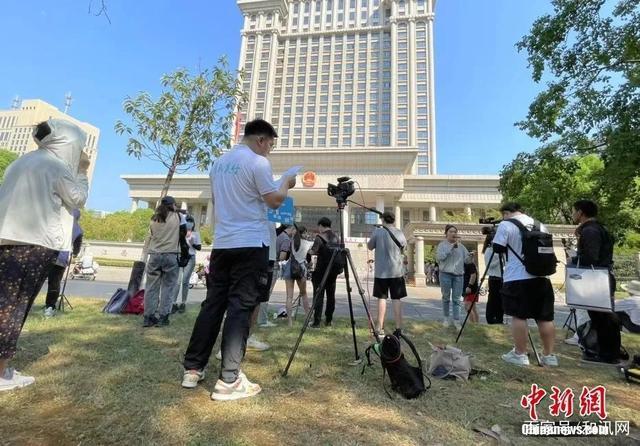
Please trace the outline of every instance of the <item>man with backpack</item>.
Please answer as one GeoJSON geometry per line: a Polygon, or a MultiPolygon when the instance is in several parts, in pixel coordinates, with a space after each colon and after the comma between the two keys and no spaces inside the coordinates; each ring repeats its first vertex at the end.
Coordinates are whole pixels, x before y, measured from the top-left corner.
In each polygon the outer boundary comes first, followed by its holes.
{"type": "Polygon", "coordinates": [[[395,215],[390,212],[383,212],[382,217],[383,225],[375,229],[370,238],[367,245],[369,250],[375,250],[375,267],[373,296],[378,299],[378,308],[377,329],[380,335],[384,336],[384,323],[386,311],[386,300],[390,295],[393,307],[396,330],[402,330],[402,310],[401,299],[407,296],[406,286],[403,274],[403,252],[407,243],[404,234],[398,229],[394,227],[395,215]]]}
{"type": "MultiPolygon", "coordinates": [[[[612,300],[616,287],[616,282],[612,271],[613,261],[613,239],[604,226],[597,221],[598,207],[594,202],[587,200],[579,200],[574,203],[572,216],[575,223],[579,225],[576,230],[576,235],[578,240],[576,256],[571,257],[571,264],[583,267],[609,268],[611,295],[612,300]]],[[[617,364],[620,360],[621,345],[620,322],[615,313],[609,313],[593,311],[588,311],[591,322],[591,328],[597,335],[597,345],[594,352],[586,347],[583,356],[583,362],[592,363],[617,364]]]]}
{"type": "Polygon", "coordinates": [[[552,239],[545,227],[523,212],[519,203],[507,203],[500,208],[504,221],[500,223],[493,241],[493,248],[496,253],[505,255],[507,261],[503,275],[504,284],[501,291],[505,314],[512,316],[512,334],[515,347],[501,358],[509,363],[521,366],[529,366],[529,360],[527,354],[527,338],[528,332],[527,319],[535,318],[543,345],[543,354],[540,358],[542,365],[553,367],[558,366],[558,359],[553,353],[555,335],[554,314],[554,292],[548,276],[555,272],[557,260],[553,252],[552,239]]]}
{"type": "Polygon", "coordinates": [[[339,249],[339,238],[331,229],[332,221],[326,217],[322,217],[318,222],[318,234],[311,249],[308,254],[317,256],[315,268],[313,272],[312,279],[314,294],[314,321],[311,327],[316,328],[320,327],[325,292],[327,299],[327,303],[325,311],[325,325],[328,327],[332,325],[332,319],[335,308],[335,296],[337,276],[342,273],[346,262],[344,255],[336,253],[334,262],[329,273],[323,292],[318,295],[322,280],[329,265],[333,253],[332,249],[339,249]]]}

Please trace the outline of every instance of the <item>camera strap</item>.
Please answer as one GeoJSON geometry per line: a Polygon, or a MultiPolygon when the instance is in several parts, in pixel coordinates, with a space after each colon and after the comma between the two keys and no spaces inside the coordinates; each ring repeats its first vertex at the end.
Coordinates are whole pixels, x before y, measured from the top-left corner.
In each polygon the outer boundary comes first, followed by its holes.
{"type": "Polygon", "coordinates": [[[383,225],[382,228],[385,229],[391,238],[398,247],[402,253],[404,251],[404,247],[397,239],[390,230],[390,229],[383,225]]]}

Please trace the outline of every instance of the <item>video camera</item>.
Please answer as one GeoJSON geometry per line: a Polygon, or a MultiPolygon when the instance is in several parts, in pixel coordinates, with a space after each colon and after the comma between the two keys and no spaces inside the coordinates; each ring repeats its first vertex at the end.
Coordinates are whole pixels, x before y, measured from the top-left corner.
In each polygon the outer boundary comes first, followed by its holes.
{"type": "Polygon", "coordinates": [[[329,183],[327,190],[328,195],[335,198],[338,203],[346,203],[348,197],[355,193],[355,189],[354,182],[350,178],[345,176],[337,179],[338,184],[336,185],[329,183]]]}
{"type": "Polygon", "coordinates": [[[480,218],[478,221],[479,224],[490,224],[496,226],[502,222],[502,220],[498,220],[494,217],[489,217],[485,218],[480,218]]]}

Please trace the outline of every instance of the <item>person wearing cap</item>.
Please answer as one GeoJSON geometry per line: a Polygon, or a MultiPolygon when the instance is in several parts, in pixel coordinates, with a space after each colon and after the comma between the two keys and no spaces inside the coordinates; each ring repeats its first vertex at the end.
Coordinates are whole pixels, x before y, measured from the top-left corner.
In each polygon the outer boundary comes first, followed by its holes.
{"type": "Polygon", "coordinates": [[[243,141],[214,161],[210,174],[212,197],[215,219],[215,241],[210,263],[212,272],[206,298],[197,317],[183,362],[184,370],[182,386],[186,388],[195,388],[204,378],[204,370],[210,358],[213,347],[222,328],[221,353],[221,367],[211,397],[215,401],[228,401],[256,396],[261,390],[260,385],[251,382],[240,368],[247,346],[252,316],[256,307],[267,293],[269,284],[269,250],[272,234],[267,218],[267,208],[276,209],[280,207],[296,182],[295,176],[288,176],[277,182],[273,178],[271,164],[267,158],[274,146],[278,135],[272,125],[260,118],[245,124],[243,141]],[[222,327],[225,311],[226,318],[222,327]]]}
{"type": "Polygon", "coordinates": [[[384,212],[381,217],[383,224],[374,230],[367,244],[368,250],[375,250],[375,264],[373,296],[378,300],[377,330],[380,335],[384,335],[384,325],[386,310],[386,299],[390,297],[392,302],[396,330],[402,330],[402,312],[401,299],[407,296],[406,286],[403,273],[403,252],[407,244],[404,234],[394,226],[396,216],[391,212],[384,212]]]}
{"type": "Polygon", "coordinates": [[[61,251],[72,251],[73,210],[84,206],[88,195],[88,183],[87,174],[90,163],[89,157],[83,151],[87,136],[79,127],[65,120],[51,119],[34,127],[33,137],[39,148],[24,155],[12,163],[6,171],[0,190],[0,391],[7,391],[33,384],[36,380],[8,367],[8,361],[14,357],[19,336],[28,313],[48,274],[50,266],[56,259],[61,251]]]}
{"type": "Polygon", "coordinates": [[[178,257],[181,251],[180,244],[181,229],[186,234],[186,221],[182,215],[177,212],[175,199],[170,196],[164,196],[151,219],[148,235],[146,239],[143,251],[148,254],[146,287],[144,301],[144,314],[143,327],[164,326],[169,325],[169,318],[174,298],[178,294],[180,268],[178,262],[178,257]]]}

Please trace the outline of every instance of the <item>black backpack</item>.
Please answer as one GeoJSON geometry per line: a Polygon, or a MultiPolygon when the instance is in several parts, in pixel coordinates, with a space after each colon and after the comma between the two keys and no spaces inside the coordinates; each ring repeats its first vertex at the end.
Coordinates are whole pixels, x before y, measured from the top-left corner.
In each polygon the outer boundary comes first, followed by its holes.
{"type": "MultiPolygon", "coordinates": [[[[331,258],[332,254],[332,249],[336,249],[339,248],[339,244],[328,241],[320,235],[317,236],[322,242],[319,249],[318,258],[318,262],[321,266],[321,269],[324,269],[328,264],[331,258]]],[[[346,256],[337,252],[335,258],[331,272],[332,275],[337,275],[341,274],[346,266],[346,256]]]]}
{"type": "Polygon", "coordinates": [[[415,346],[400,330],[396,330],[393,335],[386,335],[380,343],[376,343],[368,347],[365,352],[367,359],[367,363],[363,366],[362,375],[367,365],[371,367],[371,352],[375,353],[380,359],[383,370],[383,387],[388,396],[392,398],[385,384],[385,377],[388,373],[391,383],[391,388],[407,399],[413,399],[418,397],[431,387],[431,381],[423,372],[423,364],[415,346]],[[414,354],[418,365],[417,367],[410,365],[403,354],[400,339],[404,340],[414,354]],[[424,378],[426,377],[429,385],[425,386],[424,378]]]}
{"type": "Polygon", "coordinates": [[[518,260],[523,263],[526,271],[533,276],[543,277],[552,275],[556,273],[558,260],[557,260],[553,246],[553,238],[551,234],[541,231],[540,222],[534,220],[533,228],[529,231],[518,219],[507,219],[503,221],[511,222],[519,228],[521,234],[522,244],[522,253],[518,254],[509,245],[508,247],[518,260]]]}

